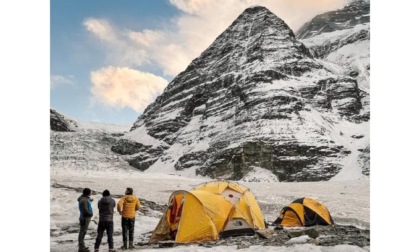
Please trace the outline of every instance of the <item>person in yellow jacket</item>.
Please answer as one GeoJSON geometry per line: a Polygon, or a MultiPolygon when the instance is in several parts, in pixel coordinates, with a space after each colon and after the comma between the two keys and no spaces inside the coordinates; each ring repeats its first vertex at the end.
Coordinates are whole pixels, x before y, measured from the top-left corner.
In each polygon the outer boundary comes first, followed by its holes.
{"type": "Polygon", "coordinates": [[[133,188],[127,188],[125,192],[125,196],[124,196],[118,201],[117,208],[118,212],[123,216],[121,222],[122,226],[123,246],[120,248],[124,250],[127,249],[127,231],[129,234],[129,249],[134,249],[134,230],[136,211],[140,209],[141,207],[139,199],[133,195],[133,188]]]}

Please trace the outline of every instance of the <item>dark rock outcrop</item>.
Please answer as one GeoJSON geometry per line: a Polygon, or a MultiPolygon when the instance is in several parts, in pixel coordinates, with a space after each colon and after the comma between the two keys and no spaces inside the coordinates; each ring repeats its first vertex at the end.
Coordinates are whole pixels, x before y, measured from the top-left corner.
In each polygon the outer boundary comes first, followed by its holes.
{"type": "Polygon", "coordinates": [[[367,176],[370,175],[370,146],[367,147],[363,149],[359,149],[357,150],[362,153],[359,154],[359,162],[362,168],[362,173],[367,176]]]}
{"type": "Polygon", "coordinates": [[[69,122],[65,117],[53,109],[50,109],[50,129],[54,131],[70,132],[75,131],[72,129],[72,125],[69,122]]]}

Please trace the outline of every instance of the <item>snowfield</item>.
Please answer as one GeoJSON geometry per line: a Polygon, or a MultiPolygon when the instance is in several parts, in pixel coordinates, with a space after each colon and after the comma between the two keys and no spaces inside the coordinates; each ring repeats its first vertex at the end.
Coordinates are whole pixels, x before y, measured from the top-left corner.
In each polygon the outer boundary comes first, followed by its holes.
{"type": "MultiPolygon", "coordinates": [[[[298,197],[311,197],[325,204],[329,209],[336,223],[344,225],[353,225],[363,229],[370,229],[370,221],[369,180],[344,181],[336,182],[316,182],[294,183],[272,182],[266,179],[259,182],[238,182],[250,188],[256,196],[267,222],[273,222],[278,216],[279,210],[298,197]]],[[[56,175],[51,175],[51,185],[57,184],[64,187],[80,188],[89,187],[94,190],[101,192],[106,189],[110,190],[112,194],[123,194],[126,187],[132,186],[137,197],[161,204],[167,203],[168,198],[173,191],[183,189],[188,190],[199,184],[210,180],[202,178],[188,178],[175,175],[145,173],[137,172],[102,172],[92,171],[77,175],[78,172],[56,175]]],[[[76,251],[77,247],[78,225],[78,218],[77,197],[81,194],[71,189],[51,187],[51,224],[51,238],[50,243],[51,251],[76,251]]],[[[296,243],[291,246],[271,247],[252,246],[240,251],[258,251],[263,249],[267,251],[369,251],[369,248],[361,248],[356,246],[342,245],[331,247],[327,247],[296,243]]],[[[156,211],[148,216],[138,213],[136,219],[135,242],[146,242],[159,220],[161,213],[156,211]]],[[[197,245],[186,245],[172,248],[162,248],[158,251],[237,251],[237,246],[220,246],[207,249],[197,245]]],[[[114,213],[114,242],[117,249],[122,245],[121,230],[121,223],[119,215],[114,213]]],[[[91,221],[88,234],[85,239],[87,245],[93,248],[97,225],[91,221]]],[[[98,214],[97,203],[101,196],[101,194],[93,195],[94,221],[98,222],[98,214]]],[[[104,252],[107,247],[105,237],[101,247],[104,252]]],[[[156,249],[144,250],[140,251],[156,251],[156,249]]],[[[264,178],[269,178],[269,176],[260,176],[264,178]]]]}
{"type": "MultiPolygon", "coordinates": [[[[133,187],[135,195],[142,199],[162,205],[166,204],[171,193],[176,190],[189,190],[200,184],[212,180],[202,177],[194,177],[190,174],[185,175],[156,172],[141,172],[131,167],[109,149],[109,140],[104,141],[109,135],[129,130],[127,127],[118,127],[111,125],[92,123],[78,122],[77,132],[57,132],[51,131],[50,204],[50,245],[51,251],[77,251],[78,221],[79,212],[77,202],[81,189],[88,187],[99,193],[92,195],[93,200],[94,215],[85,239],[86,245],[93,249],[96,236],[97,223],[99,219],[97,203],[101,197],[101,192],[106,189],[110,190],[111,195],[122,195],[127,187],[133,187]],[[88,154],[81,157],[78,152],[88,154]]],[[[370,180],[351,169],[352,164],[350,156],[349,166],[337,175],[336,181],[314,182],[278,182],[277,177],[267,170],[259,167],[253,167],[253,171],[238,182],[247,187],[255,194],[267,222],[271,223],[277,218],[281,208],[289,204],[294,200],[301,197],[310,197],[318,200],[327,206],[336,224],[356,226],[361,229],[370,229],[370,180]]],[[[240,251],[320,251],[324,252],[331,251],[370,251],[369,247],[360,247],[351,245],[321,246],[305,243],[305,236],[298,239],[291,239],[286,246],[250,246],[240,251]]],[[[145,212],[138,212],[136,217],[135,238],[135,243],[147,241],[159,220],[162,212],[149,209],[145,212]]],[[[236,251],[238,246],[219,246],[208,248],[194,244],[165,248],[159,248],[158,251],[236,251]]],[[[114,238],[115,248],[119,248],[122,244],[121,229],[121,220],[119,214],[114,212],[114,238]]],[[[102,241],[101,250],[107,251],[106,236],[102,241]]],[[[146,249],[138,247],[137,251],[156,251],[156,249],[146,249]]],[[[351,130],[350,125],[342,125],[341,130],[351,130]]],[[[341,134],[336,134],[337,140],[344,142],[349,139],[339,139],[341,134]]]]}
{"type": "MultiPolygon", "coordinates": [[[[291,203],[294,199],[302,197],[311,197],[318,200],[326,205],[329,209],[336,223],[354,225],[364,228],[369,228],[369,211],[370,207],[369,202],[369,180],[361,179],[362,180],[348,181],[304,182],[249,182],[239,181],[239,183],[249,188],[256,196],[262,208],[267,207],[277,209],[273,213],[269,212],[264,212],[267,221],[274,221],[282,207],[291,203]]],[[[132,187],[138,197],[161,204],[166,204],[171,193],[176,190],[189,190],[200,184],[212,180],[201,178],[190,178],[173,175],[147,173],[130,173],[120,172],[106,173],[92,172],[91,174],[85,173],[81,176],[74,174],[70,176],[66,175],[53,175],[51,178],[51,183],[77,188],[81,188],[88,187],[96,191],[101,192],[106,189],[110,190],[113,194],[123,194],[126,187],[132,187]]],[[[56,197],[60,198],[60,193],[54,195],[55,189],[52,188],[52,200],[56,197]]],[[[80,196],[76,192],[74,202],[80,196]]]]}

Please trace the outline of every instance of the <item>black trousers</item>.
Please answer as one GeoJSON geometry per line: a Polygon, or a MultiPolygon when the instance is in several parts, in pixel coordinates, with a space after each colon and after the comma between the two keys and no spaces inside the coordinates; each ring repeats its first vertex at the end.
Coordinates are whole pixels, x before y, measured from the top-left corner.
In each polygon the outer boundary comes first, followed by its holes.
{"type": "Polygon", "coordinates": [[[122,230],[123,242],[126,243],[127,241],[127,231],[129,234],[129,240],[131,243],[134,239],[134,234],[135,218],[125,218],[123,216],[121,222],[122,226],[122,230]]]}
{"type": "Polygon", "coordinates": [[[86,248],[84,241],[85,236],[87,232],[88,228],[91,218],[89,218],[83,219],[79,218],[79,222],[80,228],[78,238],[78,244],[79,248],[86,248]]]}
{"type": "Polygon", "coordinates": [[[102,240],[105,229],[106,230],[108,241],[108,245],[109,249],[113,249],[114,248],[113,237],[113,231],[114,225],[113,221],[99,221],[97,231],[97,235],[95,244],[94,248],[97,249],[100,247],[100,244],[102,240]]]}

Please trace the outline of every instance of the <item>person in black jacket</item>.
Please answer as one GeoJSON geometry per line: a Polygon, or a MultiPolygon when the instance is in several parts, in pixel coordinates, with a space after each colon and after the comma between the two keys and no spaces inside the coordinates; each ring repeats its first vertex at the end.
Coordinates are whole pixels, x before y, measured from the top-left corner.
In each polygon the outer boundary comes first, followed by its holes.
{"type": "Polygon", "coordinates": [[[104,190],[102,196],[103,196],[98,202],[99,216],[99,220],[96,240],[94,248],[95,248],[95,252],[99,251],[99,247],[102,239],[104,231],[106,230],[108,239],[109,252],[114,251],[113,234],[113,229],[114,225],[113,220],[113,215],[116,204],[115,200],[111,198],[109,190],[104,190]]]}
{"type": "Polygon", "coordinates": [[[88,188],[84,188],[83,193],[78,199],[78,203],[80,215],[79,217],[80,229],[78,239],[79,252],[88,252],[89,248],[85,246],[84,239],[88,229],[89,224],[93,215],[93,211],[92,209],[91,202],[94,199],[90,199],[91,191],[92,190],[88,188]]]}

